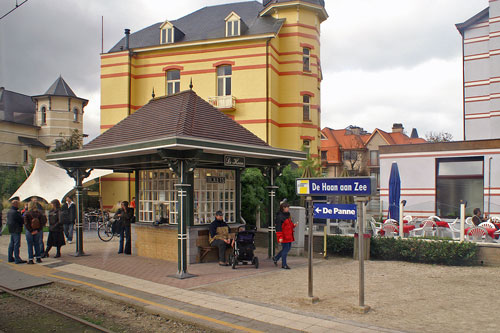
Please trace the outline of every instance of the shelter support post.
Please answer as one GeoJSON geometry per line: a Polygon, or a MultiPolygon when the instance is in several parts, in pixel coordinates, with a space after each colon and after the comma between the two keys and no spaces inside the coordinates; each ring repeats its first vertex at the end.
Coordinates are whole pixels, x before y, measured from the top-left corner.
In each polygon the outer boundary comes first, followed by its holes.
{"type": "Polygon", "coordinates": [[[76,231],[76,251],[75,256],[81,256],[85,255],[83,248],[83,194],[83,180],[89,176],[92,170],[93,169],[70,168],[66,170],[69,176],[75,180],[76,202],[76,221],[75,225],[76,231]]]}
{"type": "Polygon", "coordinates": [[[178,205],[178,210],[177,214],[178,222],[178,270],[175,276],[176,278],[183,279],[193,277],[194,275],[187,273],[187,243],[188,239],[187,230],[187,225],[189,224],[188,201],[187,203],[189,189],[192,185],[188,183],[188,175],[187,175],[189,167],[187,162],[183,160],[179,160],[176,164],[178,170],[175,170],[179,177],[180,183],[173,185],[177,188],[178,198],[177,197],[178,205]]]}
{"type": "Polygon", "coordinates": [[[269,173],[269,184],[271,184],[267,187],[269,194],[269,210],[268,208],[269,213],[268,241],[268,257],[271,258],[275,256],[275,231],[276,231],[274,223],[274,205],[275,205],[274,201],[275,199],[277,186],[275,186],[275,168],[270,168],[269,173]]]}

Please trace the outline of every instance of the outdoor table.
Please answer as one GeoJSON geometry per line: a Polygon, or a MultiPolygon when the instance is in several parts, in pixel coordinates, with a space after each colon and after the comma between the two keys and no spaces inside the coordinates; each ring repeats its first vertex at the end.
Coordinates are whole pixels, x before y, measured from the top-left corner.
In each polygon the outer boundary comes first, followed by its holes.
{"type": "MultiPolygon", "coordinates": [[[[495,235],[495,232],[498,230],[495,228],[490,228],[486,227],[483,229],[486,229],[488,233],[489,236],[493,239],[495,239],[497,235],[495,235]]],[[[465,229],[465,235],[467,235],[468,231],[471,227],[465,229]]]]}
{"type": "MultiPolygon", "coordinates": [[[[448,228],[450,228],[448,222],[442,221],[434,221],[437,227],[448,228]]],[[[420,227],[423,227],[424,223],[420,224],[420,227]]]]}
{"type": "MultiPolygon", "coordinates": [[[[415,229],[415,225],[404,225],[403,228],[403,233],[405,234],[409,234],[410,231],[414,229],[415,229]]],[[[379,233],[382,237],[385,233],[385,231],[384,230],[380,230],[379,233]]]]}

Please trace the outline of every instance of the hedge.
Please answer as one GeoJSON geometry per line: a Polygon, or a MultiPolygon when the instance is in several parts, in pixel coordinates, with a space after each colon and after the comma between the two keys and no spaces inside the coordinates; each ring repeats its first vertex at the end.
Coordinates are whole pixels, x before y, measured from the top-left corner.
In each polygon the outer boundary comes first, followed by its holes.
{"type": "MultiPolygon", "coordinates": [[[[478,249],[476,244],[468,242],[434,241],[415,239],[404,239],[375,237],[371,239],[370,250],[370,255],[371,259],[386,260],[397,260],[431,264],[454,265],[472,265],[476,264],[476,256],[478,249]]],[[[336,236],[328,236],[327,241],[327,253],[331,255],[353,256],[354,241],[354,237],[336,236]]]]}

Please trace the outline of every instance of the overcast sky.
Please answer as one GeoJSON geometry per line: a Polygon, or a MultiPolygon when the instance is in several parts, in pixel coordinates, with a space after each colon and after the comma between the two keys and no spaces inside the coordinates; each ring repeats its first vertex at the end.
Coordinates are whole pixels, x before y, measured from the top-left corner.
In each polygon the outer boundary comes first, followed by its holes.
{"type": "MultiPolygon", "coordinates": [[[[326,8],[330,18],[322,24],[321,45],[322,66],[324,78],[322,85],[322,127],[343,128],[349,125],[358,125],[370,131],[377,127],[389,131],[395,121],[403,124],[409,133],[414,126],[422,137],[429,131],[444,131],[452,133],[456,140],[462,139],[462,80],[461,37],[454,25],[471,17],[489,5],[486,0],[326,0],[326,8]]],[[[101,21],[104,15],[104,51],[109,50],[123,35],[123,28],[130,28],[133,32],[157,22],[176,19],[205,6],[228,3],[232,0],[191,0],[177,1],[155,0],[31,0],[0,21],[0,85],[10,90],[31,95],[43,93],[61,73],[78,96],[89,99],[89,105],[85,108],[84,131],[92,138],[99,134],[101,21]]],[[[15,0],[0,0],[0,16],[15,6],[15,0]]]]}

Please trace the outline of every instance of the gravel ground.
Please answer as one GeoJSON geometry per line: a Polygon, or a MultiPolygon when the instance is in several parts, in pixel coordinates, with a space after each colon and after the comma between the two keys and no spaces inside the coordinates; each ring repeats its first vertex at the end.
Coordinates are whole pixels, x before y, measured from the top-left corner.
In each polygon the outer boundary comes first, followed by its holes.
{"type": "Polygon", "coordinates": [[[353,310],[353,305],[358,305],[358,262],[344,258],[331,258],[314,266],[314,295],[320,297],[320,302],[314,305],[308,304],[303,300],[307,293],[307,283],[308,271],[307,266],[293,268],[288,271],[276,268],[276,272],[246,277],[235,282],[230,281],[197,288],[201,290],[268,303],[300,310],[333,316],[341,319],[367,323],[381,327],[417,332],[499,332],[499,325],[491,311],[497,311],[500,307],[500,295],[496,292],[500,275],[500,267],[454,267],[386,261],[365,261],[365,303],[373,308],[368,314],[359,314],[353,310]]]}
{"type": "MultiPolygon", "coordinates": [[[[77,316],[93,323],[107,328],[114,332],[214,332],[186,323],[167,319],[161,316],[152,315],[139,311],[132,307],[106,299],[101,298],[93,294],[77,289],[56,284],[26,290],[19,292],[30,298],[77,316]]],[[[30,312],[25,310],[19,311],[17,304],[19,299],[5,296],[0,299],[0,323],[4,319],[13,317],[22,322],[29,322],[30,312]]],[[[43,312],[41,321],[46,324],[47,330],[40,328],[22,330],[26,332],[56,331],[61,332],[83,332],[83,330],[75,329],[53,330],[66,323],[59,324],[53,314],[46,309],[47,313],[43,312]]],[[[20,332],[16,327],[0,326],[6,332],[20,332]]],[[[84,330],[89,333],[94,330],[84,330]]]]}

